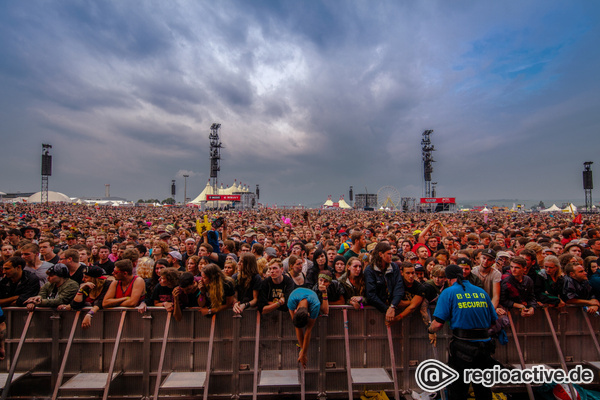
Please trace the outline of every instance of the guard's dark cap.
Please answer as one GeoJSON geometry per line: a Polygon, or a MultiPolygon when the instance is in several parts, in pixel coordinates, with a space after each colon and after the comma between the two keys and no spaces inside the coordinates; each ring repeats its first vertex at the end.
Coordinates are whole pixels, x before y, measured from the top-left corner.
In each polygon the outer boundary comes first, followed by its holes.
{"type": "Polygon", "coordinates": [[[463,275],[463,271],[462,268],[455,264],[449,264],[445,269],[446,278],[449,280],[453,279],[457,279],[462,280],[463,275]]]}

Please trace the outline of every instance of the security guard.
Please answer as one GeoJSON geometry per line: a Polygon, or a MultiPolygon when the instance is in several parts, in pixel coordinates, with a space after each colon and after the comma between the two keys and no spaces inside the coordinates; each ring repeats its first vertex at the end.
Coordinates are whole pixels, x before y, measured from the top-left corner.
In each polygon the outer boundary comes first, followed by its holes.
{"type": "MultiPolygon", "coordinates": [[[[495,363],[491,356],[495,349],[495,342],[488,336],[488,328],[497,320],[497,314],[487,293],[482,289],[463,279],[463,271],[461,267],[453,264],[446,267],[445,272],[450,287],[442,291],[439,297],[428,332],[432,334],[440,330],[446,321],[450,322],[453,335],[449,348],[449,365],[460,374],[459,379],[452,383],[449,388],[449,398],[459,400],[468,399],[468,384],[464,383],[464,369],[473,368],[481,369],[492,368],[495,363]]],[[[484,386],[473,384],[476,400],[492,399],[491,389],[484,386]]]]}

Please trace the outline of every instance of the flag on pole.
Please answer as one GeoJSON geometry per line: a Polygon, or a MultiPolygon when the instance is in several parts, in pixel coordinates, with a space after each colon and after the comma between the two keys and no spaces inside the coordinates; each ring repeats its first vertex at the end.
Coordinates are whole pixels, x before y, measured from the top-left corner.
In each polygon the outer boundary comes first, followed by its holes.
{"type": "Polygon", "coordinates": [[[580,213],[573,219],[573,223],[580,224],[582,224],[582,217],[580,213]]]}

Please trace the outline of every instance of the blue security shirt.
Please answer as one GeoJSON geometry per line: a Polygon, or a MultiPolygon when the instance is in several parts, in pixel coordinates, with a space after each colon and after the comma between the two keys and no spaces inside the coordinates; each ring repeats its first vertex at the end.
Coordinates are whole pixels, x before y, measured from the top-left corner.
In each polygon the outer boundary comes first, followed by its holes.
{"type": "Polygon", "coordinates": [[[482,289],[472,284],[467,281],[463,281],[465,291],[457,282],[450,287],[442,291],[439,297],[433,316],[437,319],[450,322],[450,329],[487,329],[497,320],[497,315],[491,300],[486,292],[482,289]]]}
{"type": "Polygon", "coordinates": [[[304,299],[307,299],[308,303],[308,308],[310,315],[310,319],[315,319],[318,317],[320,309],[320,302],[318,297],[316,293],[312,290],[305,288],[300,287],[294,290],[290,295],[288,301],[288,309],[294,311],[295,311],[297,307],[299,302],[304,299]]]}

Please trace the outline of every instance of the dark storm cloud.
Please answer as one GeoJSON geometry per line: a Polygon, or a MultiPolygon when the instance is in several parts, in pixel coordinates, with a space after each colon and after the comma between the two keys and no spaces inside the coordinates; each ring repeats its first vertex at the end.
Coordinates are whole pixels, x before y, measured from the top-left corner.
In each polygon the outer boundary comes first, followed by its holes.
{"type": "Polygon", "coordinates": [[[254,1],[207,2],[195,1],[167,2],[68,1],[57,3],[36,1],[24,3],[0,3],[0,138],[14,146],[5,146],[0,155],[4,166],[17,166],[20,173],[5,177],[1,191],[31,191],[38,187],[39,144],[53,142],[57,172],[50,182],[69,195],[103,194],[104,183],[111,183],[111,193],[132,199],[167,196],[170,181],[188,173],[188,194],[201,191],[208,178],[208,132],[212,122],[222,123],[223,155],[220,180],[227,185],[235,180],[262,187],[261,202],[285,204],[323,202],[330,193],[336,201],[353,184],[357,193],[393,184],[405,196],[421,195],[420,133],[435,128],[435,178],[439,195],[478,199],[546,196],[556,198],[579,190],[581,162],[594,158],[599,142],[598,133],[598,5],[578,1],[566,5],[555,2],[484,4],[468,2],[288,2],[254,1]],[[540,178],[550,175],[555,186],[540,178]]]}

